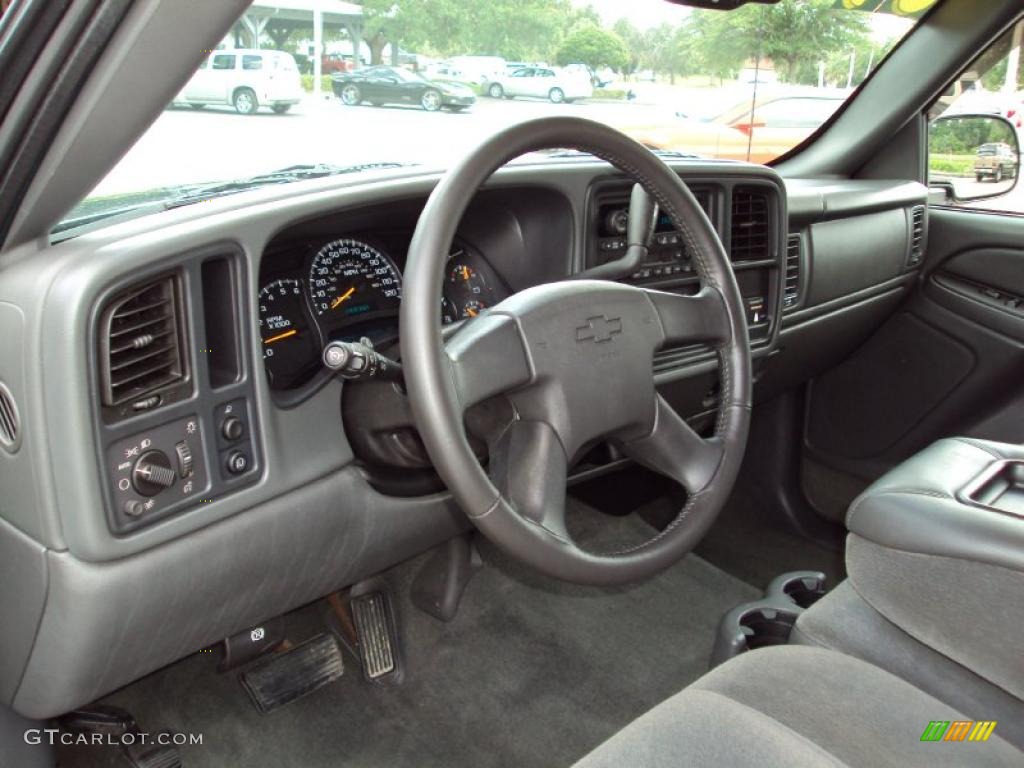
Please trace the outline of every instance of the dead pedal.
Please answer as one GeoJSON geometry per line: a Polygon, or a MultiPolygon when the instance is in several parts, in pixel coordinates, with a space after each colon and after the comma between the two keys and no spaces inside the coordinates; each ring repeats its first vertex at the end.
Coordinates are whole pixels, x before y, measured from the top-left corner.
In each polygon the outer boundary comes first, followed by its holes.
{"type": "Polygon", "coordinates": [[[400,681],[401,667],[396,620],[390,596],[387,591],[379,590],[362,594],[351,598],[350,608],[357,635],[357,648],[364,675],[368,681],[379,683],[400,681]]]}
{"type": "Polygon", "coordinates": [[[270,655],[253,664],[240,674],[240,680],[257,710],[263,715],[306,695],[341,677],[344,670],[341,650],[336,639],[330,634],[321,634],[286,651],[270,655]]]}

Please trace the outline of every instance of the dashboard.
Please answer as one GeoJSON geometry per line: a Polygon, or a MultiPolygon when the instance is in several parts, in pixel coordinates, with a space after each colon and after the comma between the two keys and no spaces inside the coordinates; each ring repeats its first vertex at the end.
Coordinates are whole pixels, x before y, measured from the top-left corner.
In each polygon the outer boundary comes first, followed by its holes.
{"type": "MultiPolygon", "coordinates": [[[[288,185],[132,220],[51,247],[44,280],[37,269],[7,268],[0,283],[1,359],[18,362],[2,376],[27,425],[19,449],[0,460],[1,514],[17,534],[21,567],[11,569],[23,635],[4,659],[34,698],[19,703],[23,711],[45,718],[123,685],[192,650],[426,551],[464,531],[470,523],[435,478],[401,387],[389,381],[342,382],[319,364],[327,341],[368,338],[383,354],[397,355],[398,317],[410,238],[438,175],[417,168],[369,179],[344,178],[288,185]],[[122,616],[131,616],[139,642],[125,647],[122,616]],[[34,648],[34,630],[62,644],[34,648]],[[62,643],[75,625],[74,652],[62,643]],[[209,619],[209,605],[232,606],[209,619]],[[47,338],[47,349],[18,345],[47,338]]],[[[920,269],[926,189],[912,182],[785,182],[771,169],[735,163],[672,161],[721,237],[746,306],[757,402],[802,384],[856,350],[904,298],[920,269]]],[[[620,255],[630,181],[601,162],[572,160],[502,168],[478,193],[460,221],[443,275],[438,275],[438,316],[455,333],[510,295],[599,265],[620,255]]],[[[698,431],[712,430],[719,394],[715,350],[697,346],[659,351],[652,362],[658,392],[698,431]]],[[[689,295],[701,287],[683,238],[661,219],[646,262],[622,282],[689,295]]],[[[615,470],[624,461],[607,446],[596,446],[573,462],[570,481],[615,470]]]]}
{"type": "MultiPolygon", "coordinates": [[[[369,340],[374,347],[387,348],[398,340],[398,315],[402,293],[402,268],[408,247],[409,231],[339,233],[327,240],[292,244],[265,274],[258,295],[258,322],[263,360],[271,388],[278,390],[294,389],[307,383],[319,371],[321,350],[328,342],[369,340]]],[[[466,241],[456,240],[449,255],[439,310],[444,325],[474,318],[512,293],[481,251],[466,241]]]]}

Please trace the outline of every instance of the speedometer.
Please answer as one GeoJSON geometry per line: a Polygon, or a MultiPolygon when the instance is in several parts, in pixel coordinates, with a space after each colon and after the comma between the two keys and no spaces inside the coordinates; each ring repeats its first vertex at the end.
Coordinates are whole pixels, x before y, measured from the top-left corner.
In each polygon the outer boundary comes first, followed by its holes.
{"type": "Polygon", "coordinates": [[[314,310],[323,325],[333,326],[365,321],[381,317],[397,315],[401,297],[401,275],[393,262],[378,249],[362,241],[345,238],[326,243],[313,257],[309,277],[309,292],[314,310]]]}

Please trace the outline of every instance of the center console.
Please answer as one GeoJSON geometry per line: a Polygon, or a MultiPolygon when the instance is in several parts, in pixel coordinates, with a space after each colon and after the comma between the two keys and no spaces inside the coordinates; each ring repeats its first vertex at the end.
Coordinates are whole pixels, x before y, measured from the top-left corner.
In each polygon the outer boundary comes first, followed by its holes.
{"type": "Polygon", "coordinates": [[[1019,700],[1024,700],[1024,674],[1020,665],[1019,631],[1024,619],[1024,463],[1024,447],[963,438],[941,440],[889,472],[854,501],[848,513],[847,565],[850,584],[860,597],[887,620],[909,636],[1019,700]]]}

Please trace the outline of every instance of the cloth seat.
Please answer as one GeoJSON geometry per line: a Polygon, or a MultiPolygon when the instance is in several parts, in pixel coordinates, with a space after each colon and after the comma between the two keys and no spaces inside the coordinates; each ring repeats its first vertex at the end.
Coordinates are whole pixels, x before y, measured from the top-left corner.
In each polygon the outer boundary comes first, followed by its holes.
{"type": "Polygon", "coordinates": [[[984,713],[962,713],[876,666],[836,651],[800,646],[778,646],[746,652],[717,668],[639,718],[577,763],[578,768],[625,766],[652,768],[687,766],[890,766],[904,768],[911,766],[1024,766],[1024,754],[999,737],[998,723],[988,741],[920,741],[930,722],[984,720],[984,713]]]}

